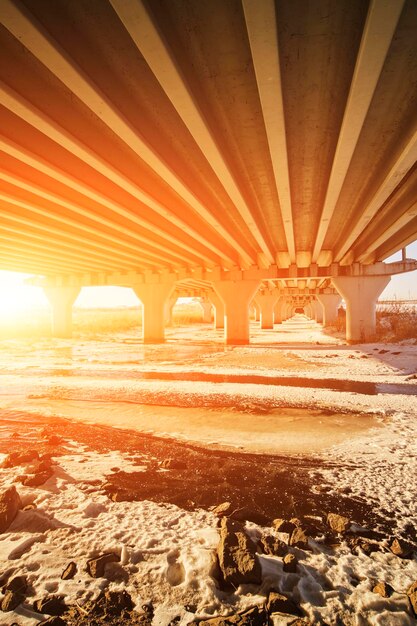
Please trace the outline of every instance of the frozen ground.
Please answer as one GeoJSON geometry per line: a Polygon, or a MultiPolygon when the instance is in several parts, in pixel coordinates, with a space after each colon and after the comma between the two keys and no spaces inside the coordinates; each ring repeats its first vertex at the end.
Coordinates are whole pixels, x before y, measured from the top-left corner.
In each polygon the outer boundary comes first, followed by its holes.
{"type": "MultiPolygon", "coordinates": [[[[324,490],[342,503],[345,497],[369,507],[396,532],[415,540],[417,476],[417,416],[416,399],[417,346],[410,343],[382,345],[376,344],[348,346],[336,336],[325,336],[319,327],[300,318],[283,325],[279,333],[253,330],[253,344],[245,347],[223,347],[219,331],[207,333],[207,327],[194,328],[191,342],[189,327],[171,331],[166,345],[144,347],[133,334],[68,341],[3,341],[0,345],[0,449],[4,454],[17,443],[10,435],[22,428],[24,445],[33,446],[45,421],[56,416],[87,423],[99,423],[111,427],[142,430],[219,449],[264,452],[291,458],[301,454],[310,476],[305,495],[313,501],[324,490]],[[340,387],[346,380],[356,384],[340,387]]],[[[298,574],[284,574],[280,557],[261,556],[264,579],[263,588],[240,587],[230,595],[219,590],[210,574],[211,555],[218,542],[217,518],[205,509],[188,510],[166,502],[113,502],[97,487],[115,467],[138,472],[138,459],[133,463],[132,454],[110,444],[107,450],[67,439],[62,453],[55,459],[54,474],[42,487],[17,486],[25,504],[34,503],[37,509],[21,512],[0,541],[0,576],[22,573],[29,577],[33,599],[52,593],[62,593],[69,603],[82,603],[106,586],[128,589],[138,606],[151,599],[157,608],[153,624],[164,626],[179,614],[182,625],[212,615],[229,613],[263,602],[268,583],[293,595],[313,624],[402,626],[415,623],[404,591],[417,577],[417,559],[401,559],[385,549],[368,556],[361,551],[354,555],[344,541],[331,549],[311,540],[311,551],[298,551],[300,562],[298,574]],[[113,550],[121,556],[121,564],[105,578],[92,579],[81,569],[71,582],[59,578],[69,560],[83,565],[88,558],[113,550]],[[371,591],[374,580],[385,580],[397,591],[386,600],[371,591]]],[[[41,619],[25,604],[14,612],[0,615],[0,624],[33,626],[41,619]]],[[[0,483],[3,488],[16,480],[16,468],[1,470],[0,483]]],[[[249,530],[258,536],[266,530],[248,521],[249,530]]],[[[274,624],[286,624],[289,620],[281,616],[274,624]]],[[[287,513],[277,509],[276,518],[287,513]]]]}

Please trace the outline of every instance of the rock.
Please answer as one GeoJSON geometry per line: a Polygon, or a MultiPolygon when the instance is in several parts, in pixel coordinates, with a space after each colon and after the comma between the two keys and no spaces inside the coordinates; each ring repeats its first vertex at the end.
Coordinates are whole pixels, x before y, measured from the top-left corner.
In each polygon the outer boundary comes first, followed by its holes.
{"type": "Polygon", "coordinates": [[[282,541],[275,537],[271,535],[267,535],[262,537],[259,543],[260,547],[265,554],[273,556],[283,556],[287,553],[288,549],[287,545],[282,541]]]}
{"type": "Polygon", "coordinates": [[[283,571],[287,573],[296,573],[297,569],[297,564],[298,562],[296,556],[293,554],[289,553],[284,556],[283,561],[283,571]]]}
{"type": "Polygon", "coordinates": [[[175,459],[169,458],[164,460],[163,460],[161,464],[161,468],[168,469],[185,469],[187,468],[187,464],[183,461],[179,459],[175,459]]]}
{"type": "Polygon", "coordinates": [[[417,581],[416,581],[407,589],[407,593],[406,591],[408,597],[415,617],[417,617],[417,581]]]}
{"type": "Polygon", "coordinates": [[[239,523],[233,520],[226,518],[222,518],[220,530],[220,540],[217,549],[218,558],[224,581],[236,587],[242,584],[260,584],[262,579],[260,562],[256,554],[256,546],[246,533],[243,526],[239,523]]]}
{"type": "Polygon", "coordinates": [[[49,445],[58,445],[63,441],[62,437],[52,434],[54,435],[46,436],[45,435],[46,443],[49,445]]]}
{"type": "Polygon", "coordinates": [[[347,518],[338,514],[332,513],[327,514],[327,523],[332,530],[336,532],[341,533],[347,531],[350,526],[350,520],[347,518]]]}
{"type": "Polygon", "coordinates": [[[218,517],[222,517],[230,512],[232,506],[231,502],[226,501],[218,505],[212,509],[212,512],[218,517]]]}
{"type": "Polygon", "coordinates": [[[51,595],[44,598],[35,601],[33,605],[35,611],[39,613],[50,615],[57,616],[61,615],[66,612],[68,608],[61,596],[51,595]]]}
{"type": "Polygon", "coordinates": [[[87,571],[91,577],[96,578],[103,577],[104,575],[105,567],[108,563],[119,562],[120,560],[119,556],[113,553],[107,553],[95,558],[91,559],[87,561],[87,565],[86,567],[87,571]]]}
{"type": "Polygon", "coordinates": [[[2,588],[2,592],[5,593],[9,591],[25,594],[28,587],[27,580],[25,576],[16,576],[8,581],[2,588]]]}
{"type": "MultiPolygon", "coordinates": [[[[263,608],[253,607],[243,612],[225,617],[215,617],[207,620],[199,621],[198,623],[207,626],[266,626],[268,623],[268,616],[263,608]]],[[[192,622],[189,626],[195,626],[197,622],[192,622]]]]}
{"type": "Polygon", "coordinates": [[[11,486],[0,494],[0,533],[3,533],[10,525],[17,515],[18,510],[22,508],[22,503],[20,497],[17,492],[15,487],[11,486]]]}
{"type": "Polygon", "coordinates": [[[45,471],[34,474],[35,475],[28,476],[22,481],[25,486],[35,487],[42,485],[53,475],[53,471],[51,469],[45,471]]]}
{"type": "Polygon", "coordinates": [[[389,598],[392,594],[394,590],[389,584],[383,581],[379,581],[372,589],[373,593],[378,593],[381,597],[385,598],[389,598]]]}
{"type": "Polygon", "coordinates": [[[120,615],[124,611],[131,611],[134,605],[131,598],[130,594],[125,590],[117,591],[113,591],[107,590],[104,595],[106,606],[106,612],[115,615],[120,615]]]}
{"type": "Polygon", "coordinates": [[[291,534],[289,541],[289,545],[302,549],[306,550],[309,548],[308,543],[308,536],[302,528],[296,527],[291,534]]]}
{"type": "Polygon", "coordinates": [[[266,609],[269,614],[276,613],[281,613],[293,615],[298,616],[302,616],[302,613],[300,607],[296,605],[294,601],[289,598],[288,597],[276,592],[270,592],[268,598],[266,605],[266,609]]]}
{"type": "Polygon", "coordinates": [[[18,607],[24,600],[24,594],[8,590],[5,594],[2,600],[0,605],[1,611],[6,612],[12,611],[18,607]]]}
{"type": "Polygon", "coordinates": [[[401,558],[406,558],[410,556],[412,552],[412,548],[408,543],[403,540],[399,538],[392,538],[389,544],[389,548],[392,553],[401,558]]]}
{"type": "Polygon", "coordinates": [[[295,530],[296,526],[295,524],[289,521],[284,519],[279,518],[274,520],[273,521],[273,526],[277,532],[283,533],[290,534],[295,530]]]}
{"type": "Polygon", "coordinates": [[[302,522],[299,518],[293,517],[288,521],[296,527],[300,527],[302,526],[302,522]]]}
{"type": "Polygon", "coordinates": [[[39,460],[39,453],[35,450],[29,450],[24,452],[12,452],[5,458],[0,467],[6,468],[10,468],[18,466],[35,460],[39,460]]]}
{"type": "Polygon", "coordinates": [[[62,573],[61,575],[61,579],[63,580],[67,580],[72,579],[75,575],[77,571],[77,566],[75,562],[70,562],[66,567],[62,573]]]}

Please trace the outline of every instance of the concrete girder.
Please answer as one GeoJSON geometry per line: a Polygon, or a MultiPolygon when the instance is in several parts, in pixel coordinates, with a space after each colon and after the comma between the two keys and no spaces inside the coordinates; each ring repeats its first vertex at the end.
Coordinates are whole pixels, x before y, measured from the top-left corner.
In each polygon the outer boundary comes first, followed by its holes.
{"type": "MultiPolygon", "coordinates": [[[[142,251],[148,248],[154,248],[160,252],[155,262],[160,264],[165,258],[165,264],[169,264],[175,262],[179,264],[193,260],[198,263],[198,256],[186,256],[179,246],[174,250],[168,252],[166,245],[155,241],[150,245],[148,239],[144,236],[107,218],[103,214],[99,215],[90,209],[87,209],[73,202],[68,201],[63,197],[45,190],[41,186],[30,183],[21,178],[0,170],[0,179],[43,199],[58,205],[69,210],[79,216],[101,225],[107,226],[113,231],[140,242],[142,251]]],[[[94,229],[87,229],[80,220],[75,224],[79,228],[100,236],[105,238],[105,233],[98,228],[94,229]]],[[[138,248],[131,244],[127,241],[113,236],[112,239],[118,242],[124,247],[136,250],[138,248]]],[[[147,252],[150,257],[155,256],[156,252],[147,252]]],[[[63,218],[59,216],[60,221],[67,224],[63,218]]],[[[12,203],[17,202],[17,198],[10,200],[12,203]]],[[[39,211],[38,207],[33,209],[39,211]]],[[[47,213],[44,208],[45,216],[47,213]]],[[[4,197],[2,193],[0,197],[4,197]]]]}
{"type": "Polygon", "coordinates": [[[407,139],[395,161],[391,166],[369,203],[367,203],[360,217],[356,220],[354,225],[337,250],[334,255],[334,260],[343,264],[345,263],[345,258],[349,250],[357,238],[369,223],[400,182],[417,161],[417,128],[407,139]]]}
{"type": "MultiPolygon", "coordinates": [[[[160,32],[153,22],[148,10],[141,0],[110,0],[113,7],[155,76],[208,161],[232,201],[247,225],[265,257],[267,261],[266,266],[275,260],[263,235],[243,196],[235,179],[218,146],[212,132],[203,116],[192,92],[160,32]]],[[[242,258],[242,263],[247,266],[255,263],[256,259],[253,259],[239,242],[235,239],[234,244],[242,258]]]]}
{"type": "MultiPolygon", "coordinates": [[[[113,105],[111,101],[104,95],[90,79],[52,38],[34,18],[29,17],[23,5],[17,0],[3,0],[1,20],[4,26],[83,103],[103,122],[114,132],[163,180],[217,233],[234,248],[238,245],[232,236],[181,180],[161,159],[153,148],[147,145],[135,129],[113,105]]],[[[163,216],[170,212],[170,217],[174,222],[181,222],[168,208],[157,206],[153,200],[154,210],[162,211],[163,216]]],[[[220,247],[217,252],[222,259],[224,255],[220,247]]],[[[188,232],[191,228],[187,224],[188,232]]],[[[198,235],[194,231],[193,236],[198,235]]]]}
{"type": "Polygon", "coordinates": [[[417,218],[414,218],[409,224],[401,229],[396,235],[391,237],[391,239],[381,246],[375,251],[375,256],[377,260],[382,260],[387,258],[399,250],[414,242],[416,238],[417,222],[417,218]]]}
{"type": "MultiPolygon", "coordinates": [[[[233,255],[225,253],[221,247],[213,244],[201,233],[190,227],[185,221],[174,214],[166,207],[159,203],[130,179],[93,151],[63,129],[56,123],[5,85],[0,83],[0,103],[56,143],[64,148],[128,193],[134,198],[153,211],[159,216],[168,220],[178,228],[184,230],[190,237],[215,254],[217,259],[222,259],[226,266],[234,266],[237,260],[233,255]]],[[[216,263],[215,258],[206,255],[201,255],[201,259],[211,264],[216,263]]],[[[151,223],[147,222],[148,229],[151,223]]]]}
{"type": "Polygon", "coordinates": [[[404,4],[403,0],[375,0],[370,3],[369,10],[357,58],[356,64],[338,140],[327,189],[312,257],[313,263],[317,261],[349,167],[358,140],[390,45],[404,4]]]}
{"type": "MultiPolygon", "coordinates": [[[[37,216],[50,219],[53,222],[64,225],[92,236],[95,242],[97,238],[111,242],[115,250],[119,255],[134,258],[138,261],[141,261],[150,266],[160,266],[176,264],[180,266],[181,260],[172,255],[161,254],[160,257],[156,257],[154,253],[150,253],[146,250],[149,246],[145,246],[145,250],[141,247],[136,246],[121,238],[116,235],[110,234],[97,227],[91,226],[75,219],[56,213],[56,209],[46,209],[41,206],[31,202],[26,202],[14,197],[9,194],[0,193],[0,202],[5,202],[8,204],[22,208],[37,216]],[[125,249],[133,252],[123,252],[123,249],[125,249]]],[[[111,251],[111,245],[107,248],[111,251]]]]}
{"type": "Polygon", "coordinates": [[[243,0],[243,7],[256,77],[273,168],[288,249],[289,262],[294,264],[296,259],[288,159],[283,101],[276,21],[275,3],[271,0],[260,3],[256,0],[243,0]]]}

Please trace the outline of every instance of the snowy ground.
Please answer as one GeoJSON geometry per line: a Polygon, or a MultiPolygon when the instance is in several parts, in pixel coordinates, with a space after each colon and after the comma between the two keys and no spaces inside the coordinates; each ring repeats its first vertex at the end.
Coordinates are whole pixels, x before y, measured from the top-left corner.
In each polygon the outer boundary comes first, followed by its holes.
{"type": "MultiPolygon", "coordinates": [[[[16,440],[9,437],[24,423],[31,425],[24,431],[28,447],[33,446],[43,426],[42,420],[56,416],[114,427],[132,428],[224,448],[303,456],[311,460],[309,499],[324,490],[335,496],[346,493],[353,501],[366,503],[399,534],[415,540],[417,524],[417,419],[416,396],[417,346],[410,343],[382,345],[374,344],[347,346],[337,336],[325,336],[318,326],[299,320],[285,324],[279,333],[253,331],[254,345],[243,347],[222,347],[218,332],[207,342],[207,327],[194,328],[194,342],[190,341],[190,328],[176,329],[164,346],[144,346],[132,335],[63,341],[5,341],[0,343],[0,449],[3,457],[16,440]],[[255,374],[275,378],[301,378],[303,386],[258,384],[249,378],[255,374]],[[371,385],[337,392],[332,381],[350,381],[371,385]],[[221,376],[239,375],[242,382],[214,382],[203,377],[217,374],[221,376]],[[328,388],[315,388],[316,380],[328,381],[328,388]]],[[[55,457],[54,474],[43,486],[31,488],[16,484],[24,504],[36,504],[36,508],[20,512],[0,541],[0,577],[24,573],[32,586],[31,600],[49,593],[62,594],[68,602],[82,604],[107,586],[127,589],[138,606],[151,599],[156,608],[153,625],[165,626],[178,615],[185,626],[196,618],[231,613],[263,602],[269,585],[293,596],[313,624],[402,626],[416,623],[404,592],[417,578],[416,553],[412,559],[400,559],[385,548],[368,556],[363,551],[353,554],[345,541],[331,549],[310,539],[310,551],[295,549],[300,562],[297,574],[284,574],[281,558],[262,555],[263,587],[240,586],[234,593],[221,592],[211,574],[211,557],[218,541],[217,518],[206,509],[186,510],[165,502],[113,502],[97,487],[115,467],[138,472],[138,456],[150,462],[141,451],[132,462],[132,454],[110,445],[107,451],[67,439],[64,454],[55,457]],[[88,558],[114,550],[122,560],[106,570],[106,578],[92,579],[83,569],[88,558]],[[371,592],[376,580],[386,580],[396,592],[388,599],[371,592]],[[62,581],[59,577],[70,560],[80,564],[74,580],[62,581]]],[[[0,614],[0,625],[35,626],[41,619],[26,603],[13,612],[0,614]]],[[[15,482],[17,469],[1,469],[0,489],[15,482]]],[[[248,521],[248,530],[258,537],[267,530],[248,521]]],[[[276,625],[291,622],[282,616],[274,618],[276,625]]]]}

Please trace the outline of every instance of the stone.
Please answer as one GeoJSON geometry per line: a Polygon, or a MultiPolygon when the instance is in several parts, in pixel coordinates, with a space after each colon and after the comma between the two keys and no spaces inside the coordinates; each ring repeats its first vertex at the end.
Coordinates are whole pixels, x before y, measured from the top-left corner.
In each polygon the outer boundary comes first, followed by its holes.
{"type": "Polygon", "coordinates": [[[412,552],[412,549],[408,543],[403,540],[399,538],[393,538],[389,544],[389,548],[392,553],[401,558],[406,558],[410,556],[412,552]]]}
{"type": "Polygon", "coordinates": [[[289,545],[302,549],[306,550],[309,548],[308,543],[308,536],[304,530],[300,527],[296,527],[291,534],[289,541],[289,545]]]}
{"type": "Polygon", "coordinates": [[[27,580],[25,576],[17,576],[10,579],[2,588],[2,592],[5,593],[9,591],[25,594],[28,587],[27,580]]]}
{"type": "Polygon", "coordinates": [[[34,609],[39,613],[50,615],[57,616],[61,615],[66,612],[68,608],[61,596],[51,595],[35,601],[33,605],[34,609]]]}
{"type": "Polygon", "coordinates": [[[276,592],[271,591],[269,594],[266,604],[266,609],[269,614],[276,613],[281,613],[298,616],[303,616],[300,608],[294,601],[286,596],[276,592]]]}
{"type": "Polygon", "coordinates": [[[22,503],[19,495],[13,485],[0,494],[0,533],[5,532],[15,518],[18,512],[18,510],[22,508],[22,503]]]}
{"type": "Polygon", "coordinates": [[[212,512],[218,517],[222,517],[230,512],[231,508],[231,502],[226,501],[218,505],[212,509],[212,512]]]}
{"type": "Polygon", "coordinates": [[[372,589],[373,593],[379,594],[379,595],[384,598],[388,598],[393,594],[394,590],[389,584],[383,581],[379,581],[372,589]]]}
{"type": "Polygon", "coordinates": [[[406,591],[408,597],[415,617],[417,618],[417,581],[416,581],[407,589],[407,593],[406,591]]]}
{"type": "Polygon", "coordinates": [[[8,455],[3,461],[0,467],[6,468],[10,468],[18,466],[35,460],[39,460],[39,453],[35,450],[30,450],[22,452],[13,452],[8,455]]]}
{"type": "Polygon", "coordinates": [[[86,568],[90,576],[94,578],[99,578],[104,576],[105,567],[108,563],[119,562],[120,560],[119,556],[113,553],[106,553],[98,557],[88,560],[86,568]]]}
{"type": "Polygon", "coordinates": [[[73,578],[77,572],[77,566],[75,562],[70,562],[66,567],[62,573],[61,575],[61,579],[64,580],[68,580],[73,578]]]}
{"type": "Polygon", "coordinates": [[[114,591],[106,590],[104,596],[106,607],[106,612],[115,615],[120,615],[124,611],[131,611],[134,605],[131,598],[130,594],[124,590],[118,591],[114,591]]]}
{"type": "Polygon", "coordinates": [[[179,459],[175,459],[169,458],[164,460],[163,460],[161,464],[161,468],[168,469],[185,469],[187,468],[187,464],[183,461],[179,459]]]}
{"type": "Polygon", "coordinates": [[[272,556],[284,556],[288,551],[288,546],[282,541],[275,537],[271,535],[267,535],[262,537],[259,543],[260,547],[265,554],[272,556]]]}
{"type": "MultiPolygon", "coordinates": [[[[267,626],[268,622],[268,616],[263,608],[253,607],[246,611],[225,617],[216,617],[201,621],[199,620],[198,624],[202,624],[205,626],[267,626]]],[[[195,626],[198,622],[192,622],[189,626],[195,626]]]]}
{"type": "Polygon", "coordinates": [[[346,517],[333,513],[329,513],[327,516],[327,523],[330,528],[334,531],[338,533],[343,533],[347,531],[350,526],[350,520],[346,517]]]}
{"type": "Polygon", "coordinates": [[[261,566],[256,551],[256,547],[254,543],[246,533],[243,526],[238,522],[222,517],[220,531],[220,540],[217,549],[219,563],[225,583],[230,584],[237,587],[241,584],[260,584],[262,579],[261,566]]]}
{"type": "Polygon", "coordinates": [[[283,561],[283,571],[287,573],[296,573],[298,560],[294,554],[289,553],[284,556],[283,561]]]}
{"type": "Polygon", "coordinates": [[[278,518],[274,520],[273,521],[273,526],[277,532],[283,533],[290,534],[295,530],[296,526],[294,523],[284,519],[278,518]]]}
{"type": "Polygon", "coordinates": [[[46,442],[49,445],[59,445],[63,440],[62,438],[57,435],[53,435],[55,434],[49,436],[45,436],[46,442]]]}
{"type": "Polygon", "coordinates": [[[44,484],[53,474],[53,470],[45,470],[47,471],[40,472],[30,476],[28,476],[22,481],[25,486],[36,487],[44,484]]]}
{"type": "Polygon", "coordinates": [[[12,611],[18,607],[24,600],[24,594],[8,590],[5,594],[2,600],[0,605],[1,611],[6,612],[12,611]]]}

